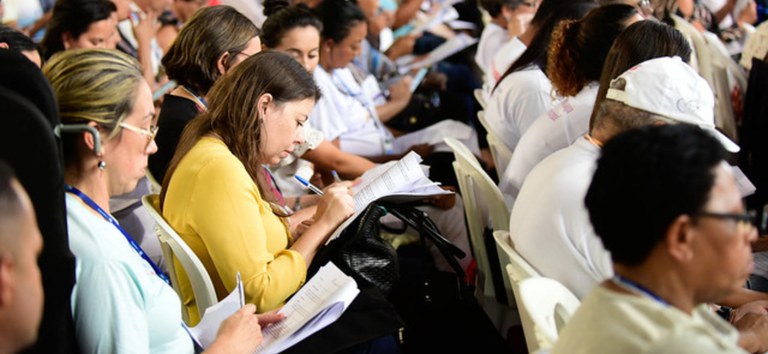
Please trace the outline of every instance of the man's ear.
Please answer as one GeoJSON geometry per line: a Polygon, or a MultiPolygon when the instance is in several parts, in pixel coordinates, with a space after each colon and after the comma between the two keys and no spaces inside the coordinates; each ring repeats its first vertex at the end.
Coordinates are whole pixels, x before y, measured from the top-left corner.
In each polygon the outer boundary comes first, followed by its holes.
{"type": "Polygon", "coordinates": [[[223,75],[228,71],[229,67],[230,53],[225,51],[225,52],[221,54],[219,58],[217,59],[216,64],[217,69],[221,75],[223,75]]]}
{"type": "Polygon", "coordinates": [[[687,215],[680,215],[673,221],[667,229],[665,237],[665,244],[671,256],[681,262],[690,262],[694,257],[694,246],[693,244],[696,238],[696,234],[693,225],[693,219],[687,215]]]}
{"type": "Polygon", "coordinates": [[[10,253],[4,253],[0,258],[0,309],[6,308],[12,304],[15,285],[15,267],[13,258],[10,253]]]}
{"type": "Polygon", "coordinates": [[[0,48],[5,49],[9,49],[9,45],[5,42],[0,42],[0,48]]]}

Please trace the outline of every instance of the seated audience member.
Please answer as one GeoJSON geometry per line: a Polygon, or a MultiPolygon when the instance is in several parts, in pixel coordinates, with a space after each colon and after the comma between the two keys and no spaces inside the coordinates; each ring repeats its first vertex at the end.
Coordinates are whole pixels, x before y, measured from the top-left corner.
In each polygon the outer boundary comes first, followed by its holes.
{"type": "MultiPolygon", "coordinates": [[[[492,57],[500,47],[509,41],[511,35],[508,31],[508,27],[512,19],[519,20],[522,13],[532,14],[535,10],[534,6],[530,3],[520,0],[481,0],[479,2],[481,7],[487,11],[491,18],[491,20],[482,31],[475,56],[475,61],[480,69],[484,70],[490,66],[492,57]]],[[[521,34],[521,30],[513,36],[521,34]]],[[[486,71],[485,75],[489,75],[486,71]]]]}
{"type": "MultiPolygon", "coordinates": [[[[311,76],[297,61],[283,53],[262,52],[247,59],[216,82],[208,94],[208,109],[190,122],[183,135],[165,178],[160,200],[163,216],[198,256],[209,273],[219,298],[223,298],[235,288],[236,273],[241,273],[247,301],[257,304],[258,311],[263,312],[278,308],[305,282],[307,268],[317,251],[339,224],[353,213],[353,205],[347,182],[328,187],[320,201],[312,224],[296,239],[290,234],[285,219],[274,213],[270,203],[274,198],[265,182],[262,165],[277,163],[291,153],[295,145],[303,142],[303,128],[320,93],[311,76]]],[[[181,281],[182,300],[194,322],[199,316],[190,284],[181,281]]]]}
{"type": "Polygon", "coordinates": [[[30,38],[18,31],[6,26],[0,24],[0,48],[13,50],[21,53],[31,61],[38,67],[41,67],[42,63],[41,57],[36,45],[30,38]]]}
{"type": "Polygon", "coordinates": [[[615,39],[626,27],[642,19],[633,6],[622,4],[601,6],[591,11],[582,19],[561,22],[553,33],[548,54],[547,74],[557,95],[564,98],[563,101],[535,119],[520,140],[500,182],[500,189],[508,200],[512,200],[516,197],[525,178],[533,167],[550,154],[568,146],[588,132],[589,120],[598,90],[600,76],[605,59],[615,39]]]}
{"type": "Polygon", "coordinates": [[[117,11],[115,6],[110,0],[61,0],[56,3],[53,12],[53,16],[41,44],[44,58],[48,59],[55,53],[69,49],[88,48],[99,48],[114,49],[114,37],[117,29],[113,14],[117,11]]]}
{"type": "MultiPolygon", "coordinates": [[[[552,154],[533,169],[526,180],[512,210],[510,218],[510,236],[520,254],[543,275],[560,281],[579,298],[583,298],[595,285],[613,275],[609,255],[595,235],[583,204],[583,198],[591,178],[601,145],[620,132],[646,125],[665,123],[683,123],[699,125],[714,132],[714,96],[707,83],[689,66],[679,58],[662,57],[641,63],[610,82],[606,100],[599,106],[592,131],[567,148],[552,154]],[[686,103],[681,110],[681,101],[686,103]]],[[[729,150],[738,152],[738,147],[721,135],[728,143],[729,150]]]]}
{"type": "MultiPolygon", "coordinates": [[[[271,13],[264,25],[262,36],[266,47],[288,53],[300,62],[310,73],[317,70],[318,66],[320,52],[320,30],[323,24],[302,5],[288,6],[278,0],[266,3],[266,9],[271,13]],[[279,8],[273,11],[273,7],[279,8]]],[[[327,169],[335,165],[337,170],[348,178],[355,178],[372,167],[372,163],[358,156],[340,151],[336,145],[324,140],[318,147],[305,153],[301,157],[314,163],[315,167],[321,169],[327,169]],[[364,163],[342,163],[346,161],[355,161],[350,158],[341,159],[333,156],[342,156],[346,155],[366,161],[364,163]]],[[[455,203],[450,209],[446,210],[431,206],[419,207],[428,213],[449,240],[469,254],[470,249],[464,223],[463,204],[458,197],[455,203]]],[[[442,256],[434,255],[438,265],[443,269],[450,269],[442,256]]],[[[340,93],[332,85],[329,91],[323,91],[328,96],[340,93]]],[[[462,261],[462,266],[468,266],[471,258],[466,256],[462,261]]],[[[304,149],[302,145],[294,149],[294,155],[304,149]]],[[[340,119],[342,116],[330,116],[329,119],[340,119]]],[[[351,104],[359,104],[357,100],[350,100],[351,104]]],[[[283,174],[279,168],[277,175],[283,174]]],[[[288,181],[294,185],[298,184],[294,181],[288,181]]],[[[306,140],[310,139],[307,132],[306,140]]],[[[295,218],[291,217],[292,224],[295,218]]]]}
{"type": "Polygon", "coordinates": [[[259,30],[248,19],[231,7],[227,6],[215,6],[201,9],[189,20],[163,58],[162,62],[169,79],[176,81],[180,85],[164,97],[158,120],[159,131],[156,140],[159,152],[149,157],[149,169],[156,181],[162,183],[169,164],[174,155],[183,130],[194,117],[207,109],[206,97],[211,87],[220,77],[250,56],[261,51],[261,42],[259,38],[259,30]]]}
{"type": "Polygon", "coordinates": [[[547,55],[551,36],[557,25],[562,21],[579,19],[596,6],[595,2],[588,0],[570,1],[558,7],[547,18],[541,26],[527,48],[500,78],[490,95],[485,112],[485,118],[490,130],[503,140],[509,150],[514,151],[521,137],[538,117],[557,103],[557,98],[553,97],[550,79],[546,76],[547,68],[547,55]]]}
{"type": "Polygon", "coordinates": [[[156,36],[159,47],[166,53],[177,36],[182,26],[200,9],[207,6],[207,0],[174,0],[171,7],[170,11],[164,12],[160,19],[161,25],[157,32],[156,36]]]}
{"type": "Polygon", "coordinates": [[[40,270],[36,262],[43,246],[42,237],[38,228],[34,210],[27,194],[7,164],[0,160],[0,255],[0,345],[0,353],[14,353],[34,343],[37,337],[38,327],[42,318],[43,302],[43,290],[40,270]]]}
{"type": "Polygon", "coordinates": [[[751,241],[756,240],[757,232],[744,208],[734,174],[726,162],[728,153],[710,131],[684,124],[646,127],[624,133],[607,142],[602,150],[593,179],[586,194],[585,203],[596,232],[610,254],[616,274],[593,289],[561,333],[552,354],[609,353],[762,353],[768,349],[768,322],[764,314],[749,313],[734,323],[738,331],[714,313],[706,304],[720,302],[741,288],[752,268],[751,241]]]}
{"type": "MultiPolygon", "coordinates": [[[[180,301],[163,273],[110,215],[109,197],[135,189],[138,180],[144,176],[148,156],[158,150],[153,140],[156,129],[152,124],[154,108],[148,84],[144,81],[137,62],[128,56],[115,50],[86,49],[67,51],[56,56],[45,65],[44,71],[55,91],[61,110],[61,122],[66,125],[88,125],[92,130],[63,134],[67,218],[70,247],[77,259],[77,282],[72,293],[73,316],[80,349],[87,353],[106,353],[129,352],[144,353],[175,352],[192,353],[194,349],[192,340],[182,321],[180,301]]],[[[253,304],[248,304],[224,322],[214,343],[209,348],[210,352],[232,353],[252,353],[261,341],[259,322],[253,304]]],[[[277,318],[264,318],[271,322],[277,318]]]]}
{"type": "MultiPolygon", "coordinates": [[[[142,64],[142,70],[145,80],[150,84],[150,88],[154,88],[160,74],[160,62],[163,55],[162,50],[157,42],[156,33],[159,16],[169,4],[168,0],[133,0],[128,3],[129,16],[118,23],[118,33],[120,38],[117,42],[117,48],[137,59],[142,64]]],[[[113,0],[120,3],[126,0],[113,0]]]]}
{"type": "MultiPolygon", "coordinates": [[[[271,49],[287,53],[299,62],[308,72],[313,73],[319,62],[320,33],[322,29],[322,22],[312,14],[306,6],[302,4],[291,6],[288,1],[281,0],[265,1],[265,13],[268,17],[264,24],[261,36],[265,49],[271,49]]],[[[326,177],[330,177],[330,171],[336,171],[342,176],[349,179],[357,178],[366,171],[375,166],[372,162],[362,157],[342,151],[335,145],[326,139],[324,134],[308,125],[305,129],[305,142],[295,148],[291,156],[281,161],[280,168],[273,170],[282,191],[295,195],[303,193],[304,188],[299,192],[290,187],[298,185],[292,176],[303,162],[295,160],[299,157],[312,163],[315,171],[321,173],[326,177]],[[286,176],[291,181],[285,181],[286,176]]],[[[303,205],[296,204],[299,209],[303,205]]]]}

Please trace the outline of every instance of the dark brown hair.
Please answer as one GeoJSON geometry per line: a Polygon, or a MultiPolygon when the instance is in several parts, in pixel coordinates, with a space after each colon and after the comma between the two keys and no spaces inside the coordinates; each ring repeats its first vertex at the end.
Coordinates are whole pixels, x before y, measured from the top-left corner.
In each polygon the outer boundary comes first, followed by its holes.
{"type": "Polygon", "coordinates": [[[261,136],[261,116],[256,103],[263,94],[271,94],[276,104],[281,104],[309,99],[318,100],[321,94],[312,77],[299,63],[287,54],[273,51],[265,51],[252,56],[238,65],[230,72],[215,83],[208,94],[209,102],[208,111],[199,115],[188,124],[183,133],[174,156],[165,175],[161,195],[161,208],[164,201],[169,184],[175,170],[183,158],[202,137],[208,134],[214,134],[220,138],[234,155],[241,161],[252,179],[260,188],[262,196],[267,197],[261,182],[261,165],[259,161],[261,136]]]}
{"type": "Polygon", "coordinates": [[[232,7],[221,5],[202,8],[197,11],[183,27],[162,60],[163,65],[169,78],[201,95],[206,95],[211,87],[221,75],[217,67],[216,62],[223,53],[230,53],[230,60],[234,59],[238,53],[246,48],[250,40],[259,35],[259,29],[247,18],[232,7]]]}

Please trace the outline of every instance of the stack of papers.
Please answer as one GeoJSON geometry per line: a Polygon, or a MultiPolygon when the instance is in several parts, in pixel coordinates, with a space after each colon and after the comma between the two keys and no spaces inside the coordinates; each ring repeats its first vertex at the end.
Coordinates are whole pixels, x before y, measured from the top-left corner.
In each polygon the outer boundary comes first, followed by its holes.
{"type": "MultiPolygon", "coordinates": [[[[341,272],[333,263],[328,263],[319,269],[317,273],[298,291],[278,313],[285,315],[284,319],[267,327],[262,330],[263,341],[257,349],[257,353],[264,354],[279,353],[332,323],[340,317],[359,293],[356,282],[350,277],[341,272]]],[[[242,287],[242,282],[238,279],[237,287],[222,301],[206,310],[199,324],[188,330],[193,338],[202,348],[207,349],[213,342],[222,322],[241,308],[244,302],[242,287]]]]}
{"type": "Polygon", "coordinates": [[[398,161],[394,161],[380,165],[366,172],[361,177],[362,181],[358,186],[353,187],[355,208],[355,213],[337,228],[329,238],[328,242],[338,237],[344,229],[356,219],[366,208],[371,202],[382,199],[393,201],[409,201],[422,199],[431,196],[452,194],[452,192],[442,189],[439,184],[432,181],[427,177],[428,167],[420,166],[421,158],[417,153],[412,151],[398,161]]]}

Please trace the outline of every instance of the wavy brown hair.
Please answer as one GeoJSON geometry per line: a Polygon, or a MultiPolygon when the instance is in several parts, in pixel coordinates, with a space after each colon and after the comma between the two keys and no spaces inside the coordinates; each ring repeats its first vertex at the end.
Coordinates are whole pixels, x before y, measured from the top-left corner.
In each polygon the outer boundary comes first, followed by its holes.
{"type": "Polygon", "coordinates": [[[261,140],[261,126],[262,118],[256,103],[263,94],[271,94],[277,105],[309,99],[318,100],[321,94],[312,77],[299,63],[287,54],[271,51],[265,51],[249,57],[216,82],[209,92],[209,110],[199,115],[188,124],[183,133],[164,179],[160,200],[162,207],[170,181],[174,172],[183,158],[202,137],[212,134],[221,139],[229,149],[243,164],[247,172],[260,189],[262,196],[268,196],[263,187],[260,158],[261,140]]]}
{"type": "Polygon", "coordinates": [[[583,19],[562,21],[556,28],[550,41],[548,53],[547,75],[552,83],[553,87],[560,96],[574,96],[579,92],[590,82],[599,80],[605,59],[615,39],[626,27],[625,23],[631,17],[638,13],[634,7],[626,4],[612,4],[599,7],[591,11],[583,19]]]}

